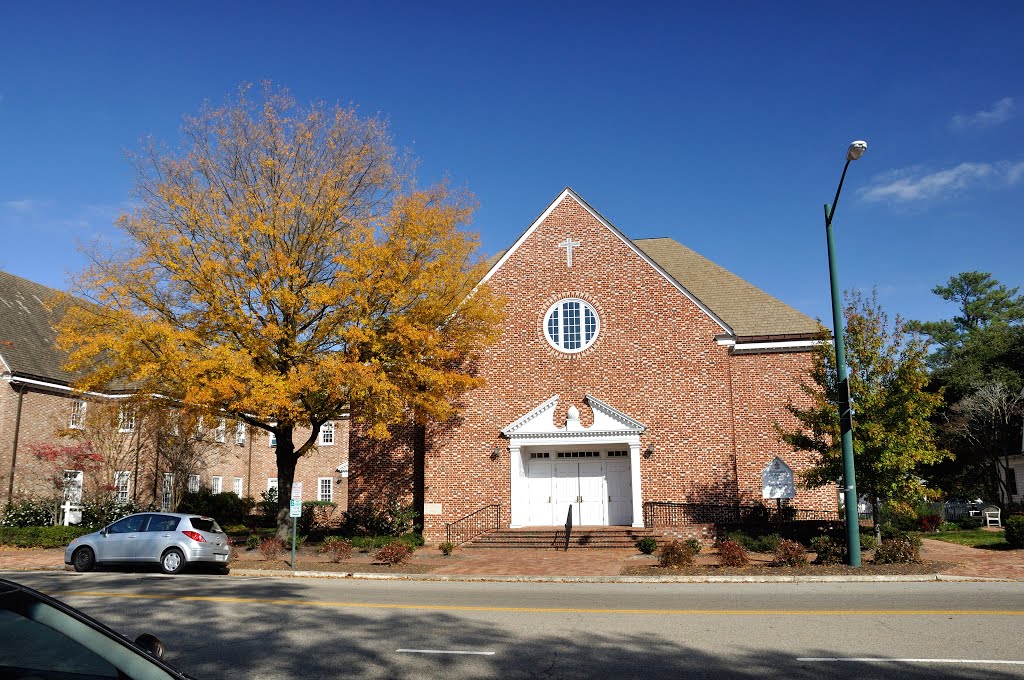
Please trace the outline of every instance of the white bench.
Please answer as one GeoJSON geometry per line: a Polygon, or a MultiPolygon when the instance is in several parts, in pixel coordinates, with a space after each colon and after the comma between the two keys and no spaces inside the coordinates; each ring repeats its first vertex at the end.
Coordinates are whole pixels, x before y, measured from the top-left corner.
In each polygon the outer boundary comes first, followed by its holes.
{"type": "Polygon", "coordinates": [[[1001,509],[995,506],[986,506],[982,512],[985,524],[985,526],[992,526],[1001,527],[1001,509]]]}

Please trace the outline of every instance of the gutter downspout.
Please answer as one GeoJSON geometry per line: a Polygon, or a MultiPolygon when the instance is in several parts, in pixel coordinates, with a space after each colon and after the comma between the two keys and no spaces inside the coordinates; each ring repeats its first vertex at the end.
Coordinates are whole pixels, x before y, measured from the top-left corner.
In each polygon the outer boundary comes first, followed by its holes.
{"type": "Polygon", "coordinates": [[[22,414],[23,400],[25,388],[20,386],[14,388],[19,394],[13,439],[8,491],[7,500],[8,503],[13,503],[13,495],[15,474],[17,450],[19,441],[20,423],[22,414]]]}
{"type": "Polygon", "coordinates": [[[252,468],[253,434],[251,431],[247,431],[248,439],[248,460],[246,482],[246,498],[252,498],[251,489],[252,468]]]}

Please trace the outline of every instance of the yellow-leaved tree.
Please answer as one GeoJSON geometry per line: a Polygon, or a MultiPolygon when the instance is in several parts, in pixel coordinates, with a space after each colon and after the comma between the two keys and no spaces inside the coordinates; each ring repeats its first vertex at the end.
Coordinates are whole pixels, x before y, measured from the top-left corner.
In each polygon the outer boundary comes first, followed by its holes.
{"type": "Polygon", "coordinates": [[[453,415],[458,396],[479,385],[468,358],[493,339],[501,307],[485,286],[477,287],[484,273],[475,235],[465,231],[474,209],[469,196],[444,184],[419,189],[381,119],[360,117],[355,109],[318,103],[300,107],[290,95],[267,84],[255,100],[247,86],[220,106],[207,105],[183,124],[183,148],[174,152],[152,143],[132,157],[137,173],[134,209],[117,220],[124,243],[87,247],[91,265],[75,279],[73,293],[91,304],[72,304],[59,325],[59,343],[70,352],[69,368],[83,375],[76,388],[95,391],[116,382],[194,408],[220,413],[275,434],[279,489],[279,527],[284,530],[296,462],[315,445],[321,425],[348,412],[371,436],[387,438],[389,426],[412,418],[445,420],[453,415]],[[299,427],[311,432],[302,442],[292,438],[299,427]]]}

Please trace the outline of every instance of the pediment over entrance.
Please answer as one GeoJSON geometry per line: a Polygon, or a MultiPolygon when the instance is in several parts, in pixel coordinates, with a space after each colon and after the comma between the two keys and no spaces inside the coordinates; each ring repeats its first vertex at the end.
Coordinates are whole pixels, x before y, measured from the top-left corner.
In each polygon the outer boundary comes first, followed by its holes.
{"type": "Polygon", "coordinates": [[[554,415],[560,396],[554,395],[517,420],[502,429],[502,434],[511,438],[579,438],[608,437],[618,435],[641,435],[647,427],[633,418],[589,395],[585,396],[585,400],[591,407],[594,417],[594,423],[588,427],[583,427],[579,417],[579,412],[575,405],[569,407],[565,426],[558,427],[554,422],[554,415]]]}

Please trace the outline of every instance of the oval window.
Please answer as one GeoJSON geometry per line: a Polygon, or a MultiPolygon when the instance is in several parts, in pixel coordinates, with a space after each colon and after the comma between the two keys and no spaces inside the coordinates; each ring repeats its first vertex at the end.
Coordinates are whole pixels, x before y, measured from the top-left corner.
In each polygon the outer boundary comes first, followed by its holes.
{"type": "Polygon", "coordinates": [[[562,352],[573,353],[586,349],[595,342],[599,329],[599,320],[595,310],[589,303],[580,299],[563,299],[555,304],[548,310],[544,320],[545,337],[552,346],[562,352]]]}

